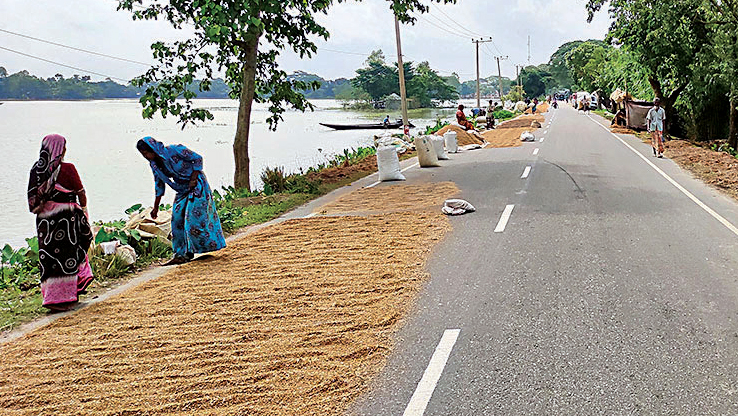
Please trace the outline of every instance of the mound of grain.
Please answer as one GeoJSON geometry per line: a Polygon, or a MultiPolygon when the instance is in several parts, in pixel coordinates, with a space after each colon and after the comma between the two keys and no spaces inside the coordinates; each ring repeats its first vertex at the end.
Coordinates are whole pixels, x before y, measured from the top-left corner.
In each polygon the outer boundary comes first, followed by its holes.
{"type": "Polygon", "coordinates": [[[457,133],[457,140],[459,146],[464,146],[472,144],[483,144],[482,140],[481,140],[469,132],[458,126],[453,125],[449,125],[444,127],[435,134],[442,136],[451,129],[457,133]]]}
{"type": "Polygon", "coordinates": [[[520,135],[525,131],[529,130],[529,128],[507,128],[503,129],[497,129],[484,132],[483,135],[488,144],[484,148],[496,148],[517,147],[522,145],[520,138],[520,135]]]}
{"type": "Polygon", "coordinates": [[[542,127],[541,123],[537,121],[533,121],[530,126],[531,128],[538,129],[542,127]]]}
{"type": "Polygon", "coordinates": [[[433,246],[449,229],[448,221],[440,214],[401,213],[370,217],[328,217],[287,221],[244,238],[207,259],[190,263],[109,300],[87,307],[0,348],[0,413],[18,415],[341,415],[379,371],[392,347],[392,335],[427,277],[423,262],[433,246]]]}
{"type": "MultiPolygon", "coordinates": [[[[544,102],[544,103],[539,103],[536,109],[536,114],[542,114],[548,112],[549,107],[549,103],[544,102]]],[[[532,114],[532,106],[525,111],[525,114],[532,114]]]]}
{"type": "Polygon", "coordinates": [[[442,207],[445,200],[458,194],[459,190],[453,182],[440,182],[415,185],[394,185],[382,187],[366,188],[355,191],[339,199],[320,208],[318,212],[325,214],[365,213],[416,211],[432,210],[437,212],[442,207]]]}
{"type": "Polygon", "coordinates": [[[526,127],[528,130],[533,122],[543,123],[545,120],[544,116],[540,115],[524,115],[515,119],[504,122],[499,125],[496,129],[519,128],[526,127]]]}

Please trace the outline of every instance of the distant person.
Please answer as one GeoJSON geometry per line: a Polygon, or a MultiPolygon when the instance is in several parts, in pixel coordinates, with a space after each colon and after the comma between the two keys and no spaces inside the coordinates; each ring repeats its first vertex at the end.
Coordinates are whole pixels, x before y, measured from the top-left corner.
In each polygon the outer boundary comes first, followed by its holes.
{"type": "Polygon", "coordinates": [[[475,130],[474,125],[470,122],[467,119],[465,115],[464,110],[465,107],[463,105],[459,105],[456,113],[457,123],[466,130],[475,130]]]}
{"type": "Polygon", "coordinates": [[[57,311],[70,310],[78,301],[79,295],[84,293],[94,278],[87,255],[93,237],[87,212],[87,196],[74,164],[63,162],[66,151],[66,139],[59,135],[53,134],[45,137],[42,142],[39,158],[31,170],[27,192],[29,210],[36,215],[36,224],[38,240],[40,268],[41,272],[40,283],[44,307],[57,311]]]}
{"type": "Polygon", "coordinates": [[[537,98],[534,98],[532,102],[532,114],[535,114],[537,110],[537,107],[539,102],[537,98]]]}
{"type": "Polygon", "coordinates": [[[649,111],[646,118],[648,129],[652,137],[652,147],[654,155],[662,159],[664,150],[663,139],[663,134],[666,117],[664,109],[660,105],[660,98],[656,97],[654,101],[654,106],[649,111]]]}
{"type": "Polygon", "coordinates": [[[195,253],[205,253],[220,250],[226,246],[222,229],[210,187],[203,171],[203,162],[201,156],[182,145],[163,146],[164,144],[150,137],[138,140],[137,149],[148,160],[155,179],[155,199],[151,217],[156,219],[162,196],[165,192],[165,185],[169,185],[176,193],[172,214],[172,242],[174,257],[164,265],[183,264],[193,259],[195,253]]]}
{"type": "Polygon", "coordinates": [[[390,117],[388,114],[384,120],[383,119],[383,124],[385,127],[389,126],[389,125],[391,121],[390,122],[390,117]]]}
{"type": "Polygon", "coordinates": [[[486,112],[486,127],[489,131],[490,130],[495,128],[495,117],[494,113],[496,110],[496,103],[495,103],[491,100],[490,99],[486,112]]]}

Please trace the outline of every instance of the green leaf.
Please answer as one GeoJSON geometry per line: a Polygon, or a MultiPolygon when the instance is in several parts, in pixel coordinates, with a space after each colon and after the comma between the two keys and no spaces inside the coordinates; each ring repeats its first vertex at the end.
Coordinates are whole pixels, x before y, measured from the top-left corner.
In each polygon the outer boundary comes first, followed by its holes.
{"type": "Polygon", "coordinates": [[[143,206],[142,204],[136,204],[125,210],[125,213],[128,215],[138,212],[139,212],[142,210],[143,206]]]}

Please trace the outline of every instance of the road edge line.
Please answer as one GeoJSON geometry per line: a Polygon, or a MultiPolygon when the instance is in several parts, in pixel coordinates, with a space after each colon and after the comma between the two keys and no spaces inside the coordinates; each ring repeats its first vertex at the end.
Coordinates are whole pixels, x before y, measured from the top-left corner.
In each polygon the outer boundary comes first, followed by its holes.
{"type": "Polygon", "coordinates": [[[738,237],[738,228],[725,218],[708,206],[693,194],[677,182],[633,147],[620,137],[611,132],[607,127],[598,122],[589,115],[587,116],[596,124],[604,129],[626,146],[675,187],[691,200],[730,230],[738,237]]]}

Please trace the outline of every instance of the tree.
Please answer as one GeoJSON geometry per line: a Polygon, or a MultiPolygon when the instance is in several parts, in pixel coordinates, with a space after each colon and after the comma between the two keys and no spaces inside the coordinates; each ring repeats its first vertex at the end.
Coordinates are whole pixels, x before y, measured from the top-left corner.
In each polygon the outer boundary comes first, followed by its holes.
{"type": "Polygon", "coordinates": [[[520,75],[521,82],[526,95],[531,98],[539,97],[545,94],[549,88],[553,88],[555,81],[545,64],[538,67],[532,66],[525,67],[521,70],[520,75]]]}
{"type": "MultiPolygon", "coordinates": [[[[134,20],[165,18],[177,29],[190,24],[194,30],[193,38],[172,43],[157,42],[152,45],[154,58],[160,62],[132,82],[137,86],[149,85],[140,100],[143,107],[143,116],[149,118],[159,111],[164,117],[169,114],[179,117],[182,125],[214,118],[210,112],[201,108],[193,108],[192,99],[198,95],[187,87],[193,83],[196,74],[205,74],[198,88],[207,92],[216,71],[224,70],[226,82],[232,87],[231,96],[240,100],[234,146],[235,169],[234,182],[236,187],[250,189],[248,144],[253,102],[269,102],[271,115],[267,120],[271,128],[275,129],[287,105],[302,111],[313,108],[300,91],[319,88],[316,84],[306,84],[289,79],[287,74],[278,68],[276,60],[282,51],[289,48],[302,57],[310,57],[318,50],[311,37],[329,38],[329,32],[314,19],[314,14],[327,13],[334,0],[224,0],[174,1],[156,0],[144,2],[140,0],[119,0],[118,9],[132,12],[134,20]]],[[[427,13],[428,7],[420,0],[387,0],[400,21],[413,24],[412,12],[427,13]]],[[[453,3],[457,0],[429,0],[438,3],[453,3]]]]}
{"type": "MultiPolygon", "coordinates": [[[[357,75],[351,82],[354,88],[361,89],[370,95],[373,100],[379,100],[384,97],[393,93],[399,92],[399,76],[397,70],[385,63],[382,54],[382,59],[378,59],[382,51],[375,51],[365,63],[366,67],[356,70],[357,75]]],[[[406,76],[406,82],[408,77],[406,76]]]]}
{"type": "Polygon", "coordinates": [[[609,12],[613,21],[606,39],[611,43],[625,47],[646,70],[647,78],[655,96],[660,98],[667,113],[667,122],[674,120],[674,105],[679,96],[688,86],[693,74],[693,59],[709,41],[709,33],[704,15],[700,6],[701,0],[683,0],[676,2],[654,2],[650,0],[588,0],[589,22],[604,4],[610,3],[609,12]]]}
{"type": "Polygon", "coordinates": [[[458,95],[456,89],[439,76],[437,72],[431,69],[428,62],[422,62],[414,69],[414,77],[408,81],[408,95],[415,100],[417,105],[424,108],[434,106],[433,101],[449,101],[457,99],[458,95]]]}

